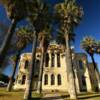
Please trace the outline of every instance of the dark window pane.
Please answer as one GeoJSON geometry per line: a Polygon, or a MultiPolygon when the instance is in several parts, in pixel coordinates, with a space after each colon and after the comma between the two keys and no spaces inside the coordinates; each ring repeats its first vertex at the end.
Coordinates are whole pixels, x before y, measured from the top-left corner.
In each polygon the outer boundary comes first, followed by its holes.
{"type": "Polygon", "coordinates": [[[79,65],[80,69],[83,69],[83,64],[81,60],[79,60],[79,65]]]}
{"type": "Polygon", "coordinates": [[[86,86],[85,76],[82,76],[82,82],[83,86],[86,86]]]}
{"type": "Polygon", "coordinates": [[[60,67],[60,53],[57,53],[57,66],[60,67]]]}
{"type": "Polygon", "coordinates": [[[59,73],[57,77],[58,83],[58,85],[61,85],[61,75],[59,73]]]}
{"type": "Polygon", "coordinates": [[[44,85],[47,85],[48,83],[48,75],[46,73],[44,76],[44,85]]]}
{"type": "Polygon", "coordinates": [[[49,63],[49,55],[50,54],[46,53],[45,62],[45,67],[48,67],[49,63]]]}
{"type": "Polygon", "coordinates": [[[18,80],[18,84],[22,84],[22,80],[18,80]]]}
{"type": "Polygon", "coordinates": [[[22,84],[25,84],[26,79],[26,75],[23,75],[22,78],[22,84]]]}
{"type": "Polygon", "coordinates": [[[54,60],[55,56],[53,51],[51,54],[51,67],[54,67],[54,60]]]}
{"type": "Polygon", "coordinates": [[[34,74],[36,78],[38,76],[40,64],[40,60],[36,59],[35,64],[34,74]]]}
{"type": "Polygon", "coordinates": [[[27,59],[25,62],[25,68],[24,66],[25,69],[28,68],[29,64],[29,61],[27,59]]]}
{"type": "Polygon", "coordinates": [[[51,76],[51,85],[54,85],[55,83],[55,78],[53,74],[51,76]]]}

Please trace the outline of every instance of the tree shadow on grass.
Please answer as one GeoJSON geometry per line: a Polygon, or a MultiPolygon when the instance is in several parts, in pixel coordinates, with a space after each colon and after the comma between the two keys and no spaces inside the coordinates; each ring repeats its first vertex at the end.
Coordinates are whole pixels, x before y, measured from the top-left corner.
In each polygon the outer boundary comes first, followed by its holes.
{"type": "Polygon", "coordinates": [[[0,93],[0,97],[8,96],[8,97],[12,95],[8,94],[0,93]]]}
{"type": "MultiPolygon", "coordinates": [[[[67,97],[65,96],[56,96],[50,97],[52,96],[48,97],[44,97],[40,100],[50,100],[63,99],[67,97]]],[[[34,98],[33,100],[35,100],[34,98]]],[[[37,100],[39,100],[38,98],[37,100]]]]}
{"type": "Polygon", "coordinates": [[[34,97],[36,98],[33,97],[29,100],[41,100],[40,96],[39,98],[34,97]]]}

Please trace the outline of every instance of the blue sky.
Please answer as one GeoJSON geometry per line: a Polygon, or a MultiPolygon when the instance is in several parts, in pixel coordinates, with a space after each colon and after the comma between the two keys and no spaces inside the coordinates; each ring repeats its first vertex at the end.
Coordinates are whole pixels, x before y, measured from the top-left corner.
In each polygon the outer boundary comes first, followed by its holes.
{"type": "MultiPolygon", "coordinates": [[[[97,40],[100,40],[100,0],[75,0],[83,7],[84,13],[84,15],[82,20],[80,24],[75,30],[76,35],[75,42],[75,48],[76,52],[84,52],[80,47],[80,42],[84,36],[90,35],[91,36],[97,40]]],[[[2,6],[1,4],[0,6],[0,22],[1,22],[7,25],[10,25],[10,20],[8,20],[8,19],[5,12],[3,7],[2,6]]],[[[95,55],[95,60],[97,63],[99,67],[100,70],[100,55],[95,55]]],[[[53,4],[57,2],[58,1],[64,1],[62,0],[47,0],[48,2],[52,2],[53,4]]],[[[9,74],[11,72],[11,68],[7,68],[5,72],[7,74],[9,74]]],[[[28,49],[27,47],[27,51],[29,50],[30,52],[31,48],[30,46],[28,49]]],[[[88,57],[89,61],[91,61],[90,57],[88,57]]],[[[20,23],[23,24],[23,22],[20,23]]]]}
{"type": "MultiPolygon", "coordinates": [[[[91,36],[97,40],[100,40],[100,0],[77,0],[82,6],[84,10],[84,16],[80,24],[76,29],[75,31],[77,35],[76,34],[76,38],[75,47],[76,51],[80,51],[78,52],[82,51],[83,53],[83,51],[80,47],[80,41],[81,41],[83,37],[88,35],[91,36]]],[[[97,63],[100,71],[100,55],[95,55],[95,60],[97,63]]],[[[88,57],[89,61],[91,61],[90,57],[88,57]]]]}

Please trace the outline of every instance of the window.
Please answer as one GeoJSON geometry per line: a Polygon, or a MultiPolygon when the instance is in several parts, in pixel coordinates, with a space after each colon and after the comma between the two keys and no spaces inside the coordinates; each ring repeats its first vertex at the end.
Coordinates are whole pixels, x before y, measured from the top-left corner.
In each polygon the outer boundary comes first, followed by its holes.
{"type": "Polygon", "coordinates": [[[22,78],[22,84],[25,84],[26,79],[26,75],[23,75],[22,78]]]}
{"type": "Polygon", "coordinates": [[[44,76],[44,85],[47,85],[48,83],[48,75],[46,73],[44,76]]]}
{"type": "Polygon", "coordinates": [[[48,67],[49,63],[49,55],[50,54],[46,53],[45,62],[45,67],[48,67]]]}
{"type": "Polygon", "coordinates": [[[55,77],[52,73],[51,78],[51,85],[54,85],[55,83],[55,77]]]}
{"type": "Polygon", "coordinates": [[[35,63],[34,72],[35,77],[38,77],[38,75],[40,67],[40,60],[36,59],[35,63]]]}
{"type": "Polygon", "coordinates": [[[82,82],[83,86],[86,86],[85,76],[82,76],[82,82]]]}
{"type": "Polygon", "coordinates": [[[40,58],[42,56],[38,54],[37,57],[40,58]]]}
{"type": "Polygon", "coordinates": [[[27,59],[25,62],[25,68],[24,66],[25,69],[28,68],[29,64],[29,61],[27,59]]]}
{"type": "Polygon", "coordinates": [[[54,67],[54,58],[55,56],[53,51],[51,54],[51,67],[54,67]]]}
{"type": "Polygon", "coordinates": [[[57,66],[60,67],[60,53],[57,53],[57,66]]]}
{"type": "Polygon", "coordinates": [[[57,77],[58,83],[58,85],[61,85],[61,75],[59,73],[57,77]]]}
{"type": "Polygon", "coordinates": [[[79,65],[80,69],[83,69],[83,64],[81,60],[79,60],[79,65]]]}
{"type": "Polygon", "coordinates": [[[20,80],[18,80],[18,84],[21,84],[23,82],[20,80]]]}

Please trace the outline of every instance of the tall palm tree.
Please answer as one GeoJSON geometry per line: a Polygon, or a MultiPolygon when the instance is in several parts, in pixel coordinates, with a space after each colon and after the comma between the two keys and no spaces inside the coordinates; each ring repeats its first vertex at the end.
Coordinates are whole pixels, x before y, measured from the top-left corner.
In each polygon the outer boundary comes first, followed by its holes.
{"type": "Polygon", "coordinates": [[[33,84],[34,76],[35,60],[36,50],[38,38],[38,33],[42,31],[44,28],[46,24],[45,24],[47,20],[48,16],[48,9],[47,5],[43,2],[39,0],[38,0],[35,6],[36,6],[36,14],[37,16],[35,20],[34,21],[33,17],[30,17],[31,22],[32,22],[35,29],[33,30],[35,30],[34,34],[33,38],[34,37],[33,41],[32,54],[32,65],[30,66],[29,75],[28,80],[27,78],[26,88],[24,96],[24,99],[30,100],[32,93],[32,91],[33,87],[32,89],[33,84]]]}
{"type": "Polygon", "coordinates": [[[32,60],[31,65],[29,69],[29,73],[26,85],[26,87],[24,95],[24,99],[26,100],[30,100],[32,93],[32,85],[33,87],[32,83],[33,84],[32,80],[33,82],[34,71],[35,61],[36,51],[37,43],[38,35],[34,30],[34,35],[32,36],[34,36],[32,48],[32,60]]]}
{"type": "Polygon", "coordinates": [[[49,44],[49,42],[51,38],[51,33],[52,29],[51,31],[51,26],[45,26],[47,27],[43,30],[44,31],[39,33],[39,36],[40,40],[39,38],[40,42],[41,54],[40,66],[39,73],[38,81],[37,92],[41,94],[42,90],[42,85],[43,71],[44,61],[46,58],[47,49],[49,44]]]}
{"type": "Polygon", "coordinates": [[[17,40],[16,39],[16,44],[12,44],[15,46],[13,46],[15,50],[16,49],[17,50],[15,55],[13,57],[12,55],[13,65],[13,71],[11,76],[9,82],[7,89],[8,92],[9,90],[9,93],[12,89],[14,78],[17,66],[18,63],[20,58],[20,55],[22,51],[28,44],[29,43],[31,42],[33,38],[32,36],[32,32],[31,29],[32,31],[31,26],[29,29],[28,26],[24,27],[22,27],[17,30],[16,32],[16,36],[17,40]]]}
{"type": "Polygon", "coordinates": [[[77,99],[76,91],[75,86],[74,73],[73,75],[72,66],[71,56],[70,47],[70,43],[69,34],[72,33],[73,33],[74,29],[75,26],[78,25],[82,17],[83,13],[83,11],[81,7],[76,4],[75,0],[65,0],[65,2],[63,3],[57,4],[55,8],[56,8],[56,11],[60,20],[60,27],[63,33],[64,39],[65,37],[66,49],[66,59],[67,73],[70,87],[68,91],[70,95],[70,98],[73,99],[77,99]]]}
{"type": "Polygon", "coordinates": [[[94,72],[95,71],[98,82],[99,84],[100,80],[100,77],[98,69],[94,59],[94,55],[95,51],[96,43],[95,39],[91,38],[93,37],[88,36],[82,39],[84,40],[81,41],[81,45],[82,49],[84,49],[87,53],[87,55],[88,53],[90,57],[91,57],[94,68],[94,72]]]}
{"type": "Polygon", "coordinates": [[[26,15],[23,1],[20,1],[20,2],[17,0],[0,0],[0,4],[1,3],[5,6],[7,13],[8,16],[11,20],[11,26],[9,28],[4,40],[0,48],[0,67],[2,67],[2,64],[6,56],[7,52],[9,46],[14,32],[17,22],[18,22],[22,19],[25,18],[25,13],[26,15]]]}

